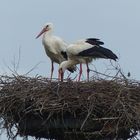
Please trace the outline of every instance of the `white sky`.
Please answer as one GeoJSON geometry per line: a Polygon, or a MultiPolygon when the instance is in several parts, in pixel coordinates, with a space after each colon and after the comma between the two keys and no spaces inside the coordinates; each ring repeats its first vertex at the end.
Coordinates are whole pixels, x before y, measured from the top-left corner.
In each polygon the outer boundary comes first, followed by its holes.
{"type": "MultiPolygon", "coordinates": [[[[43,62],[32,72],[33,76],[37,74],[49,77],[50,71],[50,61],[46,55],[40,39],[36,40],[35,37],[40,31],[43,26],[46,22],[52,22],[55,27],[55,35],[59,36],[69,43],[73,42],[79,39],[90,37],[100,38],[106,44],[103,46],[110,49],[119,56],[119,63],[125,74],[130,70],[132,78],[139,80],[140,78],[139,69],[140,71],[140,54],[139,56],[140,48],[139,44],[140,36],[140,0],[98,0],[43,0],[21,0],[0,0],[0,31],[1,35],[0,40],[0,73],[10,72],[9,71],[6,65],[12,68],[14,59],[18,60],[19,47],[21,51],[19,73],[25,73],[28,71],[38,63],[43,62]]],[[[98,62],[93,62],[100,71],[100,72],[104,72],[105,68],[105,64],[107,64],[108,60],[104,61],[98,60],[98,62]]],[[[57,76],[57,66],[56,66],[54,75],[57,76]]]]}

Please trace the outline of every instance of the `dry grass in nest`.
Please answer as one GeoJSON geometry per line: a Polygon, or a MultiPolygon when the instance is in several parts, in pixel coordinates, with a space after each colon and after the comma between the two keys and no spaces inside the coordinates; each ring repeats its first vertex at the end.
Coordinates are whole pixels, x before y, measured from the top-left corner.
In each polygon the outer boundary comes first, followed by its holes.
{"type": "Polygon", "coordinates": [[[64,81],[66,82],[52,81],[52,82],[46,78],[38,76],[34,77],[29,77],[16,75],[12,76],[0,76],[0,115],[3,120],[3,127],[7,129],[8,136],[12,139],[16,138],[17,135],[26,136],[34,136],[37,138],[41,138],[64,139],[106,139],[121,138],[126,139],[130,137],[134,137],[136,133],[140,128],[140,83],[134,80],[129,80],[123,77],[115,77],[111,80],[97,79],[92,80],[89,82],[74,82],[70,80],[64,81]],[[16,127],[17,133],[13,132],[16,127]]]}

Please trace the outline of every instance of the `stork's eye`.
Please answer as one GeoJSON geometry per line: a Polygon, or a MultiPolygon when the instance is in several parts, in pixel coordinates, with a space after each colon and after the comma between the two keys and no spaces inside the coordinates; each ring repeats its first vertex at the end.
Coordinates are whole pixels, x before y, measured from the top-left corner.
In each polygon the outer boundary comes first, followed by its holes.
{"type": "Polygon", "coordinates": [[[48,26],[50,25],[46,25],[46,28],[50,27],[48,26]]]}

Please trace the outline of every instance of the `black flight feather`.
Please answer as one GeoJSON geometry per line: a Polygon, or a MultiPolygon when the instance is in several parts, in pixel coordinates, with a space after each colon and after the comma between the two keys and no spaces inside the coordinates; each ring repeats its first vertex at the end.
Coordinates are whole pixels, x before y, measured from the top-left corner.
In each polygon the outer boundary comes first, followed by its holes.
{"type": "Polygon", "coordinates": [[[90,48],[79,53],[78,56],[90,57],[97,58],[101,58],[112,59],[116,61],[117,58],[118,60],[118,57],[110,50],[106,48],[99,46],[95,46],[91,48],[90,48]]]}
{"type": "Polygon", "coordinates": [[[77,70],[73,67],[72,68],[68,68],[66,69],[72,73],[77,70]]]}
{"type": "Polygon", "coordinates": [[[96,46],[102,45],[105,43],[99,40],[101,39],[93,38],[90,38],[86,39],[85,43],[86,42],[92,45],[98,45],[96,46]]]}
{"type": "Polygon", "coordinates": [[[63,57],[67,60],[68,58],[67,53],[63,51],[61,53],[63,57]]]}

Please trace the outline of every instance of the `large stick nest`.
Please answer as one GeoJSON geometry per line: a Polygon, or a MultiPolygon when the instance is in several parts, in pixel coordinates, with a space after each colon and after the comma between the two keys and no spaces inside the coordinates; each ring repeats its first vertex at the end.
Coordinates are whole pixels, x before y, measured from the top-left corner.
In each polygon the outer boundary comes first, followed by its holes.
{"type": "Polygon", "coordinates": [[[3,127],[7,129],[7,133],[10,139],[14,139],[17,135],[26,136],[34,136],[38,138],[67,139],[106,139],[104,138],[111,139],[115,138],[117,139],[121,138],[125,139],[136,136],[136,132],[140,130],[140,83],[133,80],[129,80],[125,78],[114,78],[110,80],[99,79],[93,80],[89,82],[75,82],[70,80],[64,81],[66,82],[52,81],[52,82],[46,78],[40,77],[38,76],[34,77],[18,76],[0,76],[0,116],[4,122],[3,127]],[[15,134],[15,127],[17,131],[15,134]]]}

